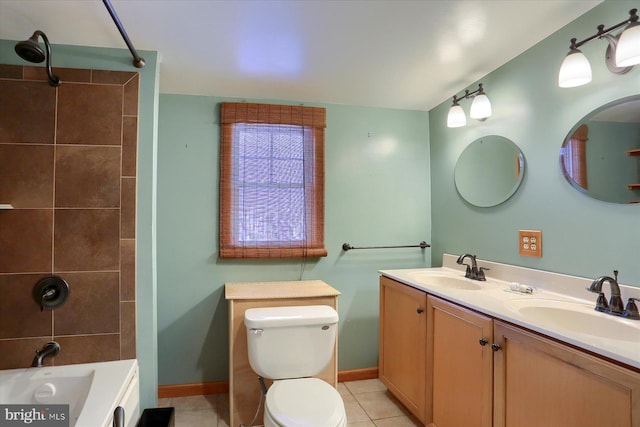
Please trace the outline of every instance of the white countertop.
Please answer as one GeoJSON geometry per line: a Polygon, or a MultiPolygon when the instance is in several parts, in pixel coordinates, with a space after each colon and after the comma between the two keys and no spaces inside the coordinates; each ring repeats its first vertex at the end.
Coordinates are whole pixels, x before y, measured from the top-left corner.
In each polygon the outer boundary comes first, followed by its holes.
{"type": "MultiPolygon", "coordinates": [[[[434,268],[390,270],[379,270],[382,275],[450,301],[467,307],[495,318],[503,320],[576,346],[640,370],[640,321],[621,318],[607,314],[589,311],[595,307],[596,294],[590,293],[585,289],[594,280],[478,260],[478,266],[487,266],[492,269],[486,272],[487,282],[472,281],[464,278],[464,266],[455,265],[455,257],[445,254],[443,261],[444,267],[434,268]],[[544,322],[544,325],[535,323],[512,308],[524,299],[540,299],[544,302],[577,307],[583,311],[589,310],[587,316],[604,316],[606,321],[615,320],[614,326],[619,325],[630,331],[632,336],[625,335],[625,340],[593,335],[579,329],[573,330],[557,327],[550,322],[544,322]],[[416,273],[423,273],[456,277],[483,286],[480,290],[457,289],[428,284],[427,280],[419,282],[415,280],[416,273]],[[535,292],[531,294],[509,291],[509,282],[519,282],[535,288],[535,292]]],[[[625,305],[628,297],[640,295],[640,288],[621,286],[622,295],[625,305]]],[[[608,284],[604,284],[603,289],[609,296],[608,284]]]]}

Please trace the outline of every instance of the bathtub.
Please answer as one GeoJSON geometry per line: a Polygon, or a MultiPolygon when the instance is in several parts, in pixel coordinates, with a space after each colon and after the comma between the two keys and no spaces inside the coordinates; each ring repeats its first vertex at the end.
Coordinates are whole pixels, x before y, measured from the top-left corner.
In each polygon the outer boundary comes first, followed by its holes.
{"type": "Polygon", "coordinates": [[[69,404],[69,427],[112,427],[114,409],[121,405],[125,411],[125,427],[135,427],[140,414],[139,399],[138,365],[136,359],[60,366],[4,370],[0,371],[0,404],[17,404],[22,405],[39,404],[69,404]]]}

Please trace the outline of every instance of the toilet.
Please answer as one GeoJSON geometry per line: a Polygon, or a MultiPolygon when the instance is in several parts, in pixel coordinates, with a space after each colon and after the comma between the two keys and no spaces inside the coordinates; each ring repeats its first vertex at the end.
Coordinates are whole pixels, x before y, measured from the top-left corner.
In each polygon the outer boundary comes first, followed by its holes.
{"type": "Polygon", "coordinates": [[[247,332],[248,354],[251,367],[260,377],[275,380],[265,395],[264,427],[345,427],[347,422],[344,404],[338,391],[328,383],[312,376],[321,372],[330,362],[334,353],[338,320],[338,314],[332,307],[321,305],[301,306],[254,308],[246,310],[244,321],[247,332]]]}

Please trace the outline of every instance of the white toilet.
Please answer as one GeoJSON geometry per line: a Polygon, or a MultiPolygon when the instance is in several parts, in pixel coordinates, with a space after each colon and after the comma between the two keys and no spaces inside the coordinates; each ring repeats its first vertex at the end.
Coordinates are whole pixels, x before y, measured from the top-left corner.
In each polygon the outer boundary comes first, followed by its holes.
{"type": "Polygon", "coordinates": [[[315,305],[311,306],[256,308],[246,310],[244,320],[247,331],[249,362],[252,368],[261,377],[275,380],[267,392],[264,414],[264,427],[346,427],[347,421],[343,400],[337,390],[323,380],[310,377],[321,372],[331,361],[334,351],[338,318],[337,312],[329,306],[315,305]]]}

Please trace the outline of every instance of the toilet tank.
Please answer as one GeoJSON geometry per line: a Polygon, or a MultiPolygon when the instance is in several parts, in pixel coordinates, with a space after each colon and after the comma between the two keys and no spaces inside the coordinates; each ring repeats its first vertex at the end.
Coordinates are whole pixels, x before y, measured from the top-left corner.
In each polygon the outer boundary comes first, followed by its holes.
{"type": "Polygon", "coordinates": [[[249,361],[252,368],[257,374],[265,378],[278,379],[309,377],[320,373],[330,362],[334,353],[338,315],[332,307],[321,305],[299,306],[256,308],[246,310],[244,322],[247,329],[247,337],[249,361]]]}

